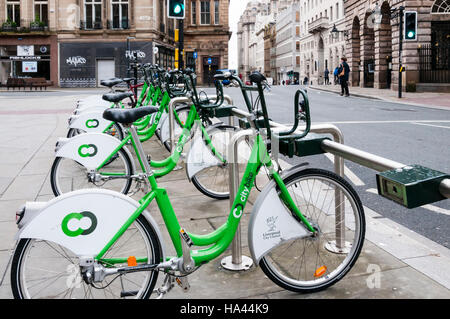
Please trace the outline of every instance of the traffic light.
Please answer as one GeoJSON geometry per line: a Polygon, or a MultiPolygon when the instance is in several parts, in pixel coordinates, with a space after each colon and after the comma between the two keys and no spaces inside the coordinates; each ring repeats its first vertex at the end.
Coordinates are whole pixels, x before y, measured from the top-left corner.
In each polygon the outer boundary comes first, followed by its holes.
{"type": "Polygon", "coordinates": [[[405,11],[405,16],[404,14],[405,20],[405,31],[404,29],[405,40],[417,40],[417,12],[413,11],[405,11]]]}
{"type": "Polygon", "coordinates": [[[180,19],[184,19],[185,17],[185,1],[183,0],[167,0],[167,4],[168,16],[170,18],[180,19]]]}

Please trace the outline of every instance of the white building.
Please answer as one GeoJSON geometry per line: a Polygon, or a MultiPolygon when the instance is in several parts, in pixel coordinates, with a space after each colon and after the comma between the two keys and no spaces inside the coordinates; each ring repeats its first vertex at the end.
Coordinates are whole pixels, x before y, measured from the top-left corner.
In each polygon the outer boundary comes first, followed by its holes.
{"type": "Polygon", "coordinates": [[[300,7],[297,2],[293,2],[289,7],[278,13],[276,24],[276,47],[275,51],[276,55],[276,62],[275,62],[277,73],[278,84],[281,84],[283,81],[293,83],[299,81],[300,61],[300,7]]]}
{"type": "Polygon", "coordinates": [[[300,78],[303,80],[305,76],[314,84],[324,84],[324,72],[327,67],[330,73],[330,82],[333,83],[334,76],[333,75],[334,69],[340,64],[340,59],[345,53],[345,38],[344,31],[345,25],[344,0],[301,0],[300,5],[300,49],[301,53],[300,64],[300,78]],[[334,28],[341,32],[331,32],[334,28]]]}

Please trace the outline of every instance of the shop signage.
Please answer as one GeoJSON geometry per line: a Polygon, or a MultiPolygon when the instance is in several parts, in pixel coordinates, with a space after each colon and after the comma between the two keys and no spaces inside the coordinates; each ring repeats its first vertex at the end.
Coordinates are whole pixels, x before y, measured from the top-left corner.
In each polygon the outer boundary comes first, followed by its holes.
{"type": "Polygon", "coordinates": [[[66,59],[66,64],[73,65],[71,66],[78,67],[76,66],[80,65],[86,64],[86,59],[84,57],[78,56],[73,56],[66,59]]]}
{"type": "Polygon", "coordinates": [[[22,72],[25,73],[32,73],[37,72],[37,62],[35,61],[26,61],[22,62],[22,72]]]}
{"type": "Polygon", "coordinates": [[[10,56],[9,59],[12,60],[21,60],[19,61],[28,60],[41,60],[41,56],[10,56]]]}
{"type": "Polygon", "coordinates": [[[20,56],[34,56],[34,45],[18,45],[17,48],[17,55],[20,56]]]}
{"type": "Polygon", "coordinates": [[[144,59],[146,56],[145,52],[144,52],[140,50],[135,50],[129,51],[131,50],[126,50],[125,53],[125,57],[128,59],[134,59],[136,56],[139,59],[144,59]]]}

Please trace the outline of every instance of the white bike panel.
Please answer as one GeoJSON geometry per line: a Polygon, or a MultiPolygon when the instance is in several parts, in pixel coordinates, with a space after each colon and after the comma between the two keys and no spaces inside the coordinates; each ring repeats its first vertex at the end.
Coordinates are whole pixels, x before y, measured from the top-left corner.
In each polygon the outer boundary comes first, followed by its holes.
{"type": "Polygon", "coordinates": [[[95,105],[93,106],[84,106],[80,108],[75,109],[74,114],[78,114],[78,115],[84,112],[101,111],[111,108],[111,105],[95,105]]]}
{"type": "MultiPolygon", "coordinates": [[[[170,122],[168,114],[164,113],[166,115],[165,116],[164,120],[160,122],[161,132],[161,141],[164,142],[168,141],[170,138],[170,122]]],[[[183,130],[176,121],[174,121],[175,129],[175,136],[180,136],[183,130]]]]}
{"type": "Polygon", "coordinates": [[[274,183],[270,183],[258,197],[252,211],[248,234],[248,238],[250,251],[255,264],[259,264],[260,259],[274,248],[288,241],[309,236],[310,232],[299,222],[293,218],[291,214],[285,207],[281,201],[277,193],[276,188],[274,183]]]}
{"type": "Polygon", "coordinates": [[[79,129],[89,133],[90,132],[95,132],[102,133],[110,126],[112,122],[103,118],[104,109],[102,110],[92,111],[88,112],[84,112],[78,115],[72,117],[72,120],[69,126],[69,128],[79,129]]]}
{"type": "MultiPolygon", "coordinates": [[[[92,189],[86,189],[67,193],[53,199],[45,204],[40,211],[21,228],[16,237],[19,238],[26,238],[39,239],[51,241],[68,249],[78,256],[97,256],[135,211],[136,211],[140,204],[129,197],[122,194],[108,190],[92,189]],[[72,237],[65,234],[62,228],[64,218],[70,213],[90,212],[94,215],[97,223],[95,229],[89,234],[72,237]]],[[[72,219],[68,224],[69,230],[74,231],[79,228],[86,229],[92,226],[92,219],[86,218],[79,219],[72,219]]],[[[147,211],[143,213],[150,224],[155,230],[160,240],[162,240],[161,234],[156,223],[147,211]]],[[[161,242],[162,249],[165,246],[161,242]]]]}
{"type": "Polygon", "coordinates": [[[86,133],[84,134],[80,134],[68,139],[61,139],[61,141],[58,145],[55,156],[73,159],[81,164],[89,170],[94,170],[107,159],[110,154],[122,143],[116,138],[106,134],[100,133],[86,133]],[[84,157],[80,155],[79,150],[80,150],[82,154],[91,153],[96,155],[84,157]],[[96,152],[93,146],[87,147],[93,144],[96,148],[96,152]]]}
{"type": "Polygon", "coordinates": [[[196,134],[191,144],[186,160],[186,172],[189,180],[199,172],[203,169],[216,166],[221,165],[221,162],[215,157],[210,149],[206,146],[201,134],[196,134]]]}

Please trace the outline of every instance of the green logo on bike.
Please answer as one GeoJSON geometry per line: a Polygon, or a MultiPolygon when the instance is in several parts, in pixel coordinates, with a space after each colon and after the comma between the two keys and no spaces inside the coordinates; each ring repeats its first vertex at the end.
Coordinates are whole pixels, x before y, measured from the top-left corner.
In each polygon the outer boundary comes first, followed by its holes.
{"type": "Polygon", "coordinates": [[[92,233],[96,229],[97,225],[97,218],[93,213],[86,211],[79,213],[72,213],[65,216],[61,223],[62,230],[67,236],[72,237],[76,237],[80,235],[88,235],[92,233]],[[90,221],[90,226],[86,228],[84,223],[80,223],[83,218],[88,218],[90,221]],[[72,220],[76,220],[71,224],[79,225],[77,229],[73,230],[69,229],[69,224],[72,220]]]}
{"type": "Polygon", "coordinates": [[[78,150],[78,154],[82,157],[93,157],[97,154],[98,150],[96,146],[93,144],[84,144],[80,146],[78,150]]]}
{"type": "Polygon", "coordinates": [[[99,125],[99,121],[96,119],[91,119],[87,120],[85,124],[87,128],[97,128],[99,125]]]}

